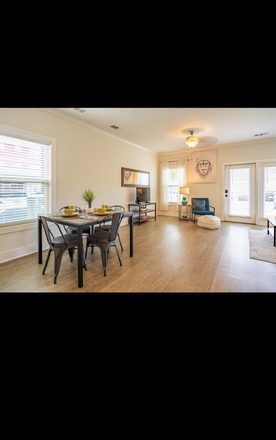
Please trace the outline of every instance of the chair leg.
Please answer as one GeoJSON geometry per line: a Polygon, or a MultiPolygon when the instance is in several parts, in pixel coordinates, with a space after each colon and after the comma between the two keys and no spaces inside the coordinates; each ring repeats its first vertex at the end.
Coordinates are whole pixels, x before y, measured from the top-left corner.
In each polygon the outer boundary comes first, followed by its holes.
{"type": "Polygon", "coordinates": [[[99,246],[101,250],[102,264],[104,271],[104,276],[106,276],[107,264],[107,259],[108,247],[107,247],[104,245],[99,245],[99,246]]]}
{"type": "Polygon", "coordinates": [[[73,264],[74,258],[74,248],[69,248],[68,251],[70,258],[70,259],[73,264]]]}
{"type": "Polygon", "coordinates": [[[48,253],[46,260],[43,270],[42,274],[44,275],[49,261],[50,255],[52,250],[50,247],[48,253]]]}
{"type": "Polygon", "coordinates": [[[83,265],[85,269],[86,271],[87,269],[87,267],[85,255],[83,247],[82,248],[82,253],[83,265]]]}
{"type": "Polygon", "coordinates": [[[122,262],[120,256],[118,247],[116,241],[115,242],[114,241],[117,252],[118,258],[121,266],[122,266],[122,262]]]}
{"type": "Polygon", "coordinates": [[[64,249],[56,248],[54,248],[55,258],[54,270],[55,274],[54,279],[54,284],[56,284],[57,280],[57,278],[60,268],[62,258],[63,252],[64,254],[64,249]]]}
{"type": "Polygon", "coordinates": [[[121,248],[122,252],[123,251],[123,247],[121,241],[119,231],[117,233],[119,240],[121,248]]]}

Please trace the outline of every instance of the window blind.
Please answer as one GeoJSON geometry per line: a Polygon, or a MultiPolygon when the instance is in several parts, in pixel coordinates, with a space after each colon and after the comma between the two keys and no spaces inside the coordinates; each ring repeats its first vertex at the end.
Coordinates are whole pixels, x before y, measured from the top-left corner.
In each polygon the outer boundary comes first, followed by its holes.
{"type": "Polygon", "coordinates": [[[0,227],[15,224],[33,221],[39,214],[48,214],[50,211],[51,201],[50,197],[51,191],[51,144],[47,142],[43,143],[17,137],[13,137],[0,134],[0,227]]]}
{"type": "Polygon", "coordinates": [[[168,168],[170,169],[174,169],[178,168],[178,161],[168,161],[168,168]]]}

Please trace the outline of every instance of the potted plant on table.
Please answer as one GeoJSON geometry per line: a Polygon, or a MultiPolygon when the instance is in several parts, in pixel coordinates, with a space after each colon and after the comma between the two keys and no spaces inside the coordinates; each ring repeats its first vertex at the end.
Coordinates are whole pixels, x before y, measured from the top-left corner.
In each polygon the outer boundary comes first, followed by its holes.
{"type": "Polygon", "coordinates": [[[81,199],[87,203],[88,203],[88,213],[92,213],[93,212],[92,207],[92,203],[98,194],[95,194],[91,189],[87,189],[83,191],[80,197],[81,199]]]}

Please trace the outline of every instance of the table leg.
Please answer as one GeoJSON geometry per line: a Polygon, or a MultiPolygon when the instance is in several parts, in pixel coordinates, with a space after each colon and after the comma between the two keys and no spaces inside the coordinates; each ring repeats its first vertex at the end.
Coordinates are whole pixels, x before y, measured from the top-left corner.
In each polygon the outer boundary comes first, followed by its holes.
{"type": "Polygon", "coordinates": [[[269,221],[267,218],[267,235],[269,235],[269,221]]]}
{"type": "Polygon", "coordinates": [[[133,215],[132,215],[129,220],[130,228],[130,257],[133,257],[133,215]]]}
{"type": "Polygon", "coordinates": [[[40,218],[38,215],[38,263],[41,264],[42,264],[42,223],[40,218]]]}
{"type": "Polygon", "coordinates": [[[83,247],[82,238],[82,226],[79,226],[77,229],[78,247],[78,286],[79,288],[83,287],[83,275],[82,256],[82,245],[83,247]]]}

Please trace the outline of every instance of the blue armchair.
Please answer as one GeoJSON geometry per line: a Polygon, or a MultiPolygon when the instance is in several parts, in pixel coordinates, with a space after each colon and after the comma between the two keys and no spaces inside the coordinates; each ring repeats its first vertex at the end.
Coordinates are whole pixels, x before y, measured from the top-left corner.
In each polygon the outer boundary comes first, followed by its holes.
{"type": "Polygon", "coordinates": [[[209,198],[192,198],[191,201],[192,215],[192,219],[195,224],[195,216],[198,215],[215,215],[215,209],[213,206],[209,205],[209,198]],[[211,208],[214,210],[213,211],[209,209],[211,208]]]}

